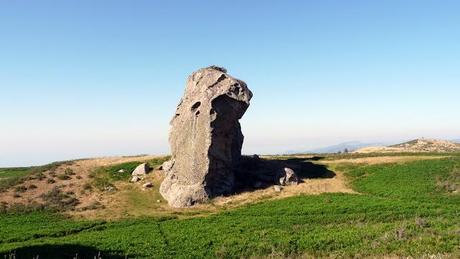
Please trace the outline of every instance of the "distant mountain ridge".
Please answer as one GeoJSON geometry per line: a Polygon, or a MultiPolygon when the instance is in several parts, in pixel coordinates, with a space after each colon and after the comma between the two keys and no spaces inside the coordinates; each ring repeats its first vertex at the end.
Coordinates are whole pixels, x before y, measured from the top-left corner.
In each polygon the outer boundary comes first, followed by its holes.
{"type": "Polygon", "coordinates": [[[386,145],[382,143],[366,143],[358,141],[347,141],[349,142],[345,142],[334,145],[319,148],[307,150],[296,150],[286,152],[289,154],[298,153],[298,154],[303,153],[333,153],[344,152],[346,149],[348,152],[352,152],[361,148],[373,146],[386,145]]]}

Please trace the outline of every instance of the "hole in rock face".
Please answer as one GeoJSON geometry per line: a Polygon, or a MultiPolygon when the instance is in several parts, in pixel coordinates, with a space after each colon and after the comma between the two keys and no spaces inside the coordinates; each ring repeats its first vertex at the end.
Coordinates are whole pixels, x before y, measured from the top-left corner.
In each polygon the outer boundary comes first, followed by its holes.
{"type": "Polygon", "coordinates": [[[193,105],[191,108],[192,112],[193,111],[200,107],[201,103],[202,102],[197,102],[194,104],[193,105]]]}
{"type": "Polygon", "coordinates": [[[197,118],[200,113],[200,111],[197,111],[195,114],[195,115],[197,118]]]}

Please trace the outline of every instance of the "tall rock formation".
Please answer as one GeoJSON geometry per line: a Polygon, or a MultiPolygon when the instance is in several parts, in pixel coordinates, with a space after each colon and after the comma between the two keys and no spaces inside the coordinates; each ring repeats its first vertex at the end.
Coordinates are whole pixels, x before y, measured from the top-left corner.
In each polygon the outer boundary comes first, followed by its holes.
{"type": "Polygon", "coordinates": [[[160,192],[172,207],[187,207],[216,196],[228,194],[232,192],[235,180],[234,169],[240,159],[243,139],[239,120],[248,108],[252,95],[245,82],[228,75],[224,68],[212,66],[197,71],[190,75],[187,81],[184,95],[181,99],[171,123],[171,129],[169,139],[172,155],[166,177],[160,188],[160,192]]]}

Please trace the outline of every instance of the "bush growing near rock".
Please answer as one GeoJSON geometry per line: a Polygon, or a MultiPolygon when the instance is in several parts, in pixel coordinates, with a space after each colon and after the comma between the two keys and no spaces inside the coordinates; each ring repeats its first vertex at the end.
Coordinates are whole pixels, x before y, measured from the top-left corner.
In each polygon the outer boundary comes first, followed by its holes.
{"type": "Polygon", "coordinates": [[[103,205],[98,201],[95,201],[93,202],[89,205],[82,208],[81,207],[81,211],[92,210],[102,209],[106,207],[103,205]]]}
{"type": "Polygon", "coordinates": [[[64,174],[70,176],[75,175],[74,171],[72,171],[74,170],[70,168],[66,168],[64,171],[64,174]]]}
{"type": "Polygon", "coordinates": [[[92,185],[88,183],[85,183],[83,186],[83,190],[85,191],[92,190],[92,185]]]}
{"type": "Polygon", "coordinates": [[[69,192],[63,193],[59,186],[54,186],[53,189],[46,193],[40,196],[45,203],[45,207],[55,210],[59,211],[63,211],[67,210],[72,209],[79,204],[78,198],[77,200],[73,192],[69,192]]]}
{"type": "Polygon", "coordinates": [[[65,174],[61,174],[56,177],[60,180],[70,180],[71,178],[69,175],[65,174]]]}
{"type": "Polygon", "coordinates": [[[19,193],[23,193],[27,191],[27,187],[23,186],[18,186],[14,188],[15,192],[19,193]]]}

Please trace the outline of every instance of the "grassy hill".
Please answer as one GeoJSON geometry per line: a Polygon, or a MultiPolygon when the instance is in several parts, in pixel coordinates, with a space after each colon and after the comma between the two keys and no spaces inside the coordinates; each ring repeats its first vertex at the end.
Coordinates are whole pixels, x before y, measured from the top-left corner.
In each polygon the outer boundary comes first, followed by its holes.
{"type": "Polygon", "coordinates": [[[345,257],[390,256],[432,256],[458,258],[460,254],[460,156],[453,154],[426,154],[422,157],[399,155],[389,159],[387,155],[377,155],[350,154],[315,158],[315,163],[326,166],[331,171],[344,173],[348,184],[357,194],[327,193],[316,195],[301,195],[279,199],[265,199],[235,207],[222,207],[210,213],[197,211],[184,218],[184,211],[166,211],[156,216],[142,217],[131,217],[113,220],[95,219],[77,219],[44,210],[29,212],[4,211],[0,216],[0,254],[9,255],[15,254],[19,258],[29,258],[38,255],[42,258],[72,258],[78,253],[79,258],[92,258],[99,254],[105,258],[169,258],[226,257],[230,258],[253,257],[345,257]]]}

